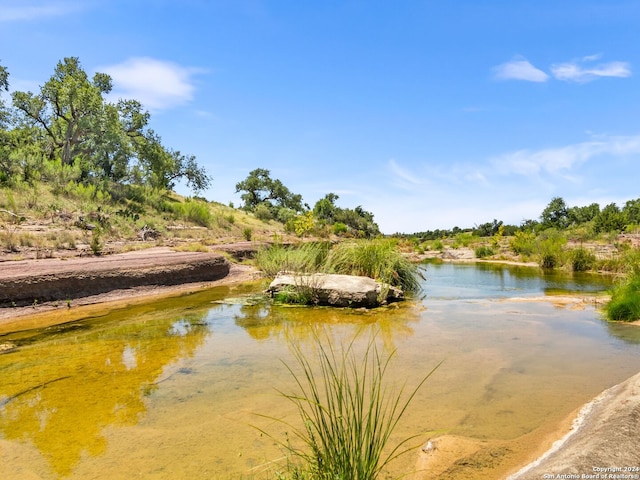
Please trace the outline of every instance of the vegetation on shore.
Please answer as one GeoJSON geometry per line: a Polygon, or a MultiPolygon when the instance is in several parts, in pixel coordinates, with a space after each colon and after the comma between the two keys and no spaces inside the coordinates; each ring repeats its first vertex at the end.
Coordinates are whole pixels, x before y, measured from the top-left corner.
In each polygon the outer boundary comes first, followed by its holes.
{"type": "MultiPolygon", "coordinates": [[[[401,253],[397,246],[397,242],[391,239],[378,238],[370,240],[359,240],[345,241],[334,244],[327,242],[306,242],[292,246],[278,244],[259,250],[254,262],[267,276],[274,277],[278,272],[285,271],[308,274],[313,273],[329,273],[367,276],[384,284],[400,288],[405,292],[416,292],[420,290],[420,275],[418,266],[401,253]]],[[[295,303],[310,303],[314,295],[301,295],[304,290],[313,289],[308,285],[300,285],[299,291],[293,293],[287,301],[295,300],[295,303]]]]}

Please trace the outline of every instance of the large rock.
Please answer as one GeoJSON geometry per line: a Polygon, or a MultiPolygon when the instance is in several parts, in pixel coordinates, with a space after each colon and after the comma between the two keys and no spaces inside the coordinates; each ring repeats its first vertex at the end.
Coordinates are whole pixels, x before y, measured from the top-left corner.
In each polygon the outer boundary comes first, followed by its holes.
{"type": "Polygon", "coordinates": [[[313,304],[341,307],[375,307],[388,302],[404,299],[403,291],[397,288],[382,284],[368,277],[336,274],[309,274],[279,273],[266,291],[273,296],[282,291],[297,291],[309,296],[313,304]]]}

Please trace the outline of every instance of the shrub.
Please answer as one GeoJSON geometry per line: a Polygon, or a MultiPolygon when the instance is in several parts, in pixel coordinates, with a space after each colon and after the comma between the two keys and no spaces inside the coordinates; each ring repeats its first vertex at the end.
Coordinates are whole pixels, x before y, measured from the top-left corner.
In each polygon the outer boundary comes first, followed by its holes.
{"type": "Polygon", "coordinates": [[[253,230],[249,227],[245,227],[242,232],[244,237],[246,241],[250,241],[252,238],[253,230]]]}
{"type": "Polygon", "coordinates": [[[536,250],[535,241],[535,235],[531,232],[520,231],[516,231],[513,237],[511,238],[509,243],[510,247],[514,253],[520,255],[529,256],[533,254],[536,250]]]}
{"type": "Polygon", "coordinates": [[[348,232],[348,228],[346,224],[340,222],[336,222],[333,226],[333,233],[336,235],[343,235],[348,232]]]}
{"type": "Polygon", "coordinates": [[[553,269],[562,265],[563,263],[563,247],[566,243],[566,239],[557,230],[549,229],[541,235],[538,242],[539,260],[540,267],[547,269],[553,269]]]}
{"type": "Polygon", "coordinates": [[[255,216],[260,220],[265,222],[273,219],[274,218],[272,210],[265,204],[261,203],[255,207],[254,212],[255,216]]]}
{"type": "Polygon", "coordinates": [[[461,246],[464,247],[468,247],[473,241],[478,238],[471,232],[463,232],[455,235],[454,246],[456,248],[461,246]]]}
{"type": "Polygon", "coordinates": [[[494,255],[494,251],[492,247],[486,246],[480,246],[475,249],[475,256],[478,258],[485,258],[494,255]]]}
{"type": "Polygon", "coordinates": [[[90,248],[94,255],[101,255],[103,247],[102,237],[102,233],[99,228],[95,228],[92,232],[90,244],[90,248]]]}
{"type": "Polygon", "coordinates": [[[610,300],[605,307],[605,312],[609,320],[620,321],[634,321],[640,319],[640,273],[633,273],[626,281],[616,286],[612,291],[612,295],[610,300]]]}
{"type": "Polygon", "coordinates": [[[596,263],[596,257],[594,253],[590,250],[580,247],[570,251],[569,256],[572,266],[572,270],[578,272],[590,270],[593,268],[596,263]]]}

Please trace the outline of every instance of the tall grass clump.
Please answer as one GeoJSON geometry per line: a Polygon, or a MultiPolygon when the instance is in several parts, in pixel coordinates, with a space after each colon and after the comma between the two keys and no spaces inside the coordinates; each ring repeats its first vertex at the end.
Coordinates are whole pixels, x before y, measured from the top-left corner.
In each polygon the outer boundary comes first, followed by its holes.
{"type": "Polygon", "coordinates": [[[188,200],[179,206],[180,213],[183,218],[200,226],[205,227],[210,227],[213,221],[213,216],[209,207],[207,204],[199,201],[192,200],[188,200]]]}
{"type": "Polygon", "coordinates": [[[300,273],[315,273],[319,271],[326,260],[330,247],[329,242],[308,242],[295,247],[286,246],[281,244],[276,244],[272,246],[261,249],[257,252],[255,259],[256,266],[265,273],[268,277],[275,277],[279,272],[286,271],[300,273]]]}
{"type": "Polygon", "coordinates": [[[615,321],[631,321],[640,320],[640,249],[633,249],[624,257],[627,261],[626,268],[627,273],[624,280],[618,284],[612,289],[610,301],[605,305],[605,312],[608,319],[615,321]]]}
{"type": "Polygon", "coordinates": [[[310,360],[298,345],[291,348],[298,368],[285,365],[295,380],[297,392],[281,394],[295,405],[304,426],[299,428],[277,419],[292,429],[293,441],[280,442],[296,461],[290,463],[288,467],[290,476],[285,478],[324,480],[375,480],[390,462],[413,448],[406,446],[413,437],[409,437],[390,449],[386,448],[393,431],[419,389],[438,367],[430,371],[412,391],[405,393],[403,388],[396,388],[387,384],[388,368],[394,352],[387,355],[380,352],[373,333],[362,354],[358,353],[355,344],[356,339],[335,349],[328,340],[324,342],[316,335],[316,355],[310,360]]]}
{"type": "Polygon", "coordinates": [[[415,292],[420,290],[420,274],[417,266],[411,262],[397,249],[394,241],[386,239],[375,239],[341,243],[331,250],[327,259],[326,271],[333,273],[366,276],[390,285],[401,288],[406,292],[415,292]]]}

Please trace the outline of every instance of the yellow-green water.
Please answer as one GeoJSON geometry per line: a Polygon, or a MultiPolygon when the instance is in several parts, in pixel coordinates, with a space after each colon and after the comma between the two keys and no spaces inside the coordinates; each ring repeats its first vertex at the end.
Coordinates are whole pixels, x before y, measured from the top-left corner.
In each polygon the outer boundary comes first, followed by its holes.
{"type": "MultiPolygon", "coordinates": [[[[536,270],[446,265],[428,267],[424,299],[374,311],[279,307],[237,301],[260,291],[262,284],[222,288],[116,311],[102,316],[77,320],[64,325],[7,334],[0,341],[18,343],[19,349],[0,356],[0,479],[201,479],[270,478],[282,464],[283,451],[256,426],[284,440],[287,428],[260,415],[297,422],[295,408],[275,390],[293,391],[293,382],[283,362],[293,364],[289,348],[291,341],[311,349],[319,327],[336,343],[361,335],[363,342],[374,329],[384,349],[397,351],[389,379],[412,386],[441,360],[445,362],[420,390],[392,439],[418,434],[418,443],[442,434],[471,438],[501,449],[495,465],[457,465],[458,472],[479,467],[487,479],[523,452],[518,440],[558,422],[595,395],[640,370],[640,327],[605,324],[594,307],[559,307],[551,301],[514,300],[562,291],[603,289],[590,278],[541,277],[536,270]]],[[[393,473],[415,469],[420,451],[409,453],[393,473]]],[[[470,479],[472,471],[451,476],[470,479]]],[[[434,478],[427,473],[417,478],[434,478]]]]}

